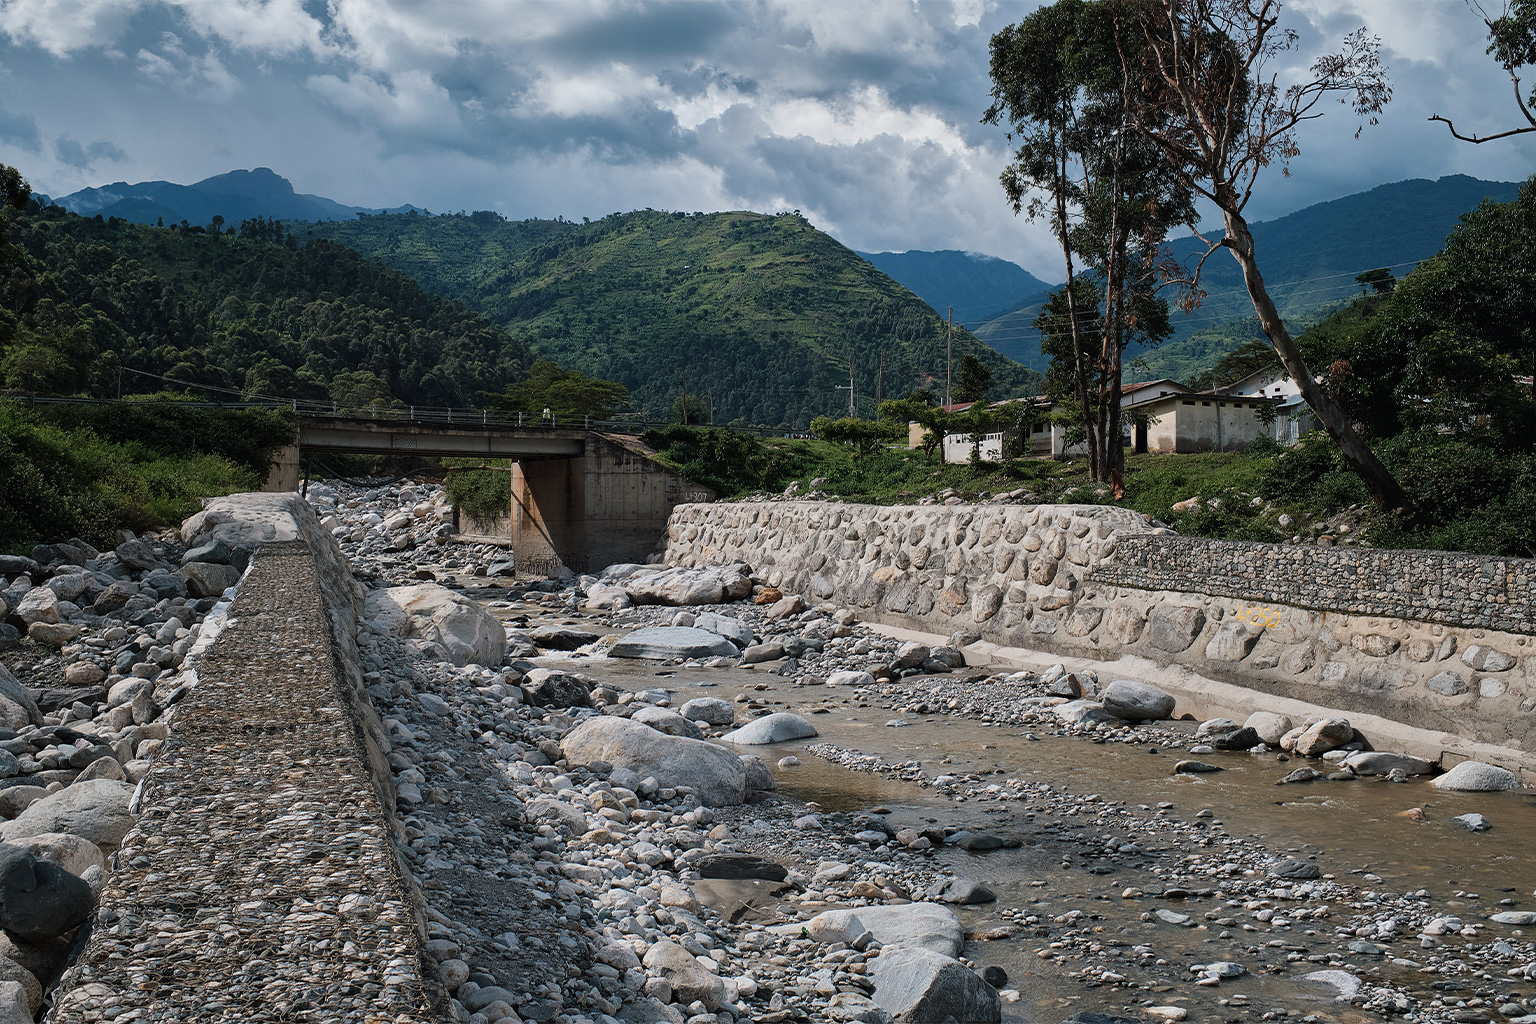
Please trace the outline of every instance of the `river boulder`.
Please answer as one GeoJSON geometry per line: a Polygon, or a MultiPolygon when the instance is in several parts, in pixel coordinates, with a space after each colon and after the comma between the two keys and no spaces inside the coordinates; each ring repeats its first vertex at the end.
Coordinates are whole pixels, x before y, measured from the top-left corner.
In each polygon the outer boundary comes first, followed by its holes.
{"type": "Polygon", "coordinates": [[[1293,728],[1292,720],[1287,716],[1272,712],[1258,711],[1249,715],[1244,722],[1244,727],[1253,729],[1259,737],[1260,741],[1271,747],[1279,747],[1281,739],[1293,728]]]}
{"type": "Polygon", "coordinates": [[[750,625],[735,617],[708,612],[697,615],[694,625],[698,628],[710,631],[731,640],[739,648],[744,649],[752,645],[754,637],[750,625]]]}
{"type": "Polygon", "coordinates": [[[703,739],[702,733],[697,724],[672,710],[651,705],[640,705],[631,713],[630,719],[669,735],[695,739],[703,739]]]}
{"type": "Polygon", "coordinates": [[[1130,721],[1146,721],[1167,719],[1171,717],[1175,704],[1175,697],[1149,684],[1128,680],[1114,680],[1105,688],[1100,698],[1104,710],[1117,718],[1130,721]]]}
{"type": "Polygon", "coordinates": [[[921,948],[884,949],[873,963],[870,975],[874,983],[873,1000],[901,1024],[942,1024],[947,1020],[962,1021],[968,1024],[995,1024],[1001,1020],[1001,1001],[997,991],[974,972],[954,958],[921,948]]]}
{"type": "Polygon", "coordinates": [[[21,940],[34,941],[53,938],[78,926],[91,914],[96,900],[88,883],[51,862],[34,857],[31,853],[17,846],[0,844],[0,928],[21,940]]]}
{"type": "Polygon", "coordinates": [[[562,755],[573,764],[588,764],[600,760],[643,777],[652,776],[663,787],[691,786],[702,803],[715,806],[740,804],[746,793],[746,771],[738,756],[722,747],[707,741],[667,735],[638,722],[611,716],[601,716],[587,720],[570,732],[560,743],[562,755]]]}
{"type": "Polygon", "coordinates": [[[105,779],[92,779],[75,784],[28,805],[16,819],[0,824],[0,843],[15,843],[21,839],[46,833],[67,833],[91,841],[108,854],[115,850],[133,823],[128,807],[135,787],[124,782],[105,779]]]}
{"type": "Polygon", "coordinates": [[[538,707],[564,709],[575,707],[588,707],[592,705],[591,686],[577,675],[546,668],[534,668],[527,673],[522,684],[523,693],[527,702],[538,707]]]}
{"type": "Polygon", "coordinates": [[[1384,776],[1399,770],[1405,775],[1410,776],[1430,774],[1433,770],[1433,763],[1423,758],[1384,751],[1363,751],[1350,755],[1341,762],[1342,766],[1357,775],[1364,776],[1384,776]]]}
{"type": "Polygon", "coordinates": [[[725,603],[749,596],[752,590],[751,580],[743,565],[722,567],[692,568],[672,568],[634,574],[623,584],[633,603],[678,606],[725,603]]]}
{"type": "Polygon", "coordinates": [[[735,644],[719,634],[692,626],[652,626],[634,631],[613,644],[609,651],[610,657],[640,659],[663,660],[714,657],[736,657],[740,653],[735,644]]]}
{"type": "Polygon", "coordinates": [[[703,1004],[706,1010],[712,1013],[720,1008],[724,1000],[725,986],[721,978],[703,967],[687,949],[672,940],[662,940],[651,945],[643,960],[643,965],[651,976],[665,979],[670,985],[674,1001],[685,1005],[697,1001],[703,1004]]]}
{"type": "Polygon", "coordinates": [[[1503,768],[1477,761],[1463,761],[1432,782],[1435,787],[1442,790],[1480,792],[1512,790],[1520,788],[1519,778],[1512,772],[1503,768]]]}
{"type": "Polygon", "coordinates": [[[365,603],[364,618],[398,638],[426,641],[439,645],[453,664],[460,666],[468,664],[497,665],[506,657],[506,634],[501,624],[477,603],[437,584],[428,583],[369,591],[365,603]]]}
{"type": "Polygon", "coordinates": [[[771,744],[818,736],[818,732],[810,722],[801,716],[786,711],[765,716],[745,724],[722,737],[722,741],[743,745],[771,744]]]}
{"type": "Polygon", "coordinates": [[[1322,719],[1308,725],[1294,741],[1294,752],[1301,756],[1318,757],[1327,752],[1338,748],[1350,742],[1355,734],[1353,728],[1347,719],[1334,717],[1322,719]]]}
{"type": "Polygon", "coordinates": [[[884,947],[920,948],[946,957],[958,956],[966,938],[959,920],[953,911],[939,904],[925,902],[884,906],[872,906],[824,911],[807,921],[804,926],[810,937],[824,943],[851,942],[867,930],[884,947]]]}
{"type": "Polygon", "coordinates": [[[707,697],[692,698],[680,708],[679,713],[684,717],[692,721],[710,725],[722,726],[733,724],[735,719],[735,709],[732,703],[721,698],[707,697]]]}

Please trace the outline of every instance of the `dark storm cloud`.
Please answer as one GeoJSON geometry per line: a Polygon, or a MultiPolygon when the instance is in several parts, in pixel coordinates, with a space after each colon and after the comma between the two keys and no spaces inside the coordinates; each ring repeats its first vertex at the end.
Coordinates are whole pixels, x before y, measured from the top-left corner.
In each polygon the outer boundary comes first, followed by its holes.
{"type": "MultiPolygon", "coordinates": [[[[19,164],[39,188],[57,195],[112,177],[190,181],[237,167],[272,166],[306,190],[365,205],[496,209],[510,216],[603,214],[615,209],[802,209],[847,243],[863,249],[960,248],[1004,255],[1043,275],[1058,276],[1046,231],[1010,215],[996,179],[1007,154],[1003,131],[978,123],[989,99],[988,42],[994,32],[1034,9],[1035,3],[766,0],[642,3],[589,0],[386,4],[377,0],[199,2],[195,0],[73,0],[72,17],[59,18],[55,0],[5,0],[0,9],[0,160],[19,164]],[[105,140],[153,140],[128,156],[105,140]]],[[[1262,218],[1404,177],[1466,173],[1493,178],[1523,177],[1536,160],[1536,141],[1466,147],[1425,119],[1437,111],[1482,132],[1508,121],[1507,84],[1483,53],[1482,26],[1460,4],[1411,0],[1293,0],[1285,16],[1301,35],[1300,68],[1362,23],[1383,37],[1397,95],[1381,122],[1358,141],[1342,108],[1304,126],[1290,178],[1267,169],[1249,211],[1262,218]]]]}
{"type": "Polygon", "coordinates": [[[28,115],[14,114],[0,108],[0,142],[12,145],[32,153],[38,153],[41,149],[41,138],[34,118],[28,115]]]}

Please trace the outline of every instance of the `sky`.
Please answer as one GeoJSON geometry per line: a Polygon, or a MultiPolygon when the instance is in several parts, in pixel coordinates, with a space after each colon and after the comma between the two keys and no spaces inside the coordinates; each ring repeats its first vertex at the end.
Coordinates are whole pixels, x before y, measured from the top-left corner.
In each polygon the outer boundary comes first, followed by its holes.
{"type": "MultiPolygon", "coordinates": [[[[600,0],[450,0],[404,3],[350,0],[0,0],[0,161],[20,168],[36,190],[58,197],[86,186],[159,179],[187,183],[238,168],[270,167],[306,192],[369,208],[412,204],[436,212],[490,209],[510,218],[599,216],[631,209],[801,211],[813,224],[859,251],[963,249],[1012,259],[1046,280],[1061,279],[1060,257],[1043,225],[1013,216],[997,180],[1009,153],[1003,129],[979,123],[989,101],[988,40],[1039,5],[990,0],[768,0],[655,3],[600,0]]],[[[1508,79],[1485,53],[1485,27],[1461,0],[1293,0],[1282,14],[1300,41],[1287,70],[1301,70],[1361,25],[1381,38],[1395,93],[1379,124],[1353,139],[1357,123],[1342,106],[1304,126],[1289,178],[1270,168],[1258,184],[1249,219],[1264,219],[1392,181],[1456,174],[1520,181],[1536,170],[1536,137],[1473,145],[1455,141],[1429,114],[1452,116],[1462,131],[1492,132],[1517,123],[1508,79]]]]}

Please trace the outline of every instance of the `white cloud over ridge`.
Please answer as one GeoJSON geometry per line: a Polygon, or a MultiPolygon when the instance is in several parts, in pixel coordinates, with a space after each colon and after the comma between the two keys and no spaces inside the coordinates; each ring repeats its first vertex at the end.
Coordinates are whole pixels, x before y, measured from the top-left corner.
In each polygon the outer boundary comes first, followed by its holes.
{"type": "MultiPolygon", "coordinates": [[[[190,181],[237,167],[272,166],[303,190],[366,205],[496,209],[510,216],[596,215],[631,208],[803,210],[814,222],[861,249],[952,248],[996,253],[1054,280],[1058,259],[1043,228],[1013,218],[996,180],[1007,154],[1001,131],[977,123],[988,100],[987,43],[992,33],[1033,8],[981,0],[917,3],[900,0],[685,2],[506,0],[417,3],[347,0],[0,0],[0,67],[7,71],[9,131],[0,131],[0,160],[20,164],[38,187],[58,194],[113,176],[190,181]],[[40,144],[41,136],[101,139],[114,149],[63,153],[40,144]]],[[[1306,126],[1290,180],[1273,173],[1261,183],[1253,212],[1264,217],[1399,178],[1460,172],[1493,178],[1523,177],[1536,146],[1523,141],[1474,154],[1424,121],[1430,111],[1492,124],[1507,85],[1482,51],[1481,26],[1461,5],[1423,0],[1295,0],[1288,13],[1310,55],[1364,22],[1385,41],[1398,95],[1382,123],[1356,144],[1342,112],[1306,126]]]]}

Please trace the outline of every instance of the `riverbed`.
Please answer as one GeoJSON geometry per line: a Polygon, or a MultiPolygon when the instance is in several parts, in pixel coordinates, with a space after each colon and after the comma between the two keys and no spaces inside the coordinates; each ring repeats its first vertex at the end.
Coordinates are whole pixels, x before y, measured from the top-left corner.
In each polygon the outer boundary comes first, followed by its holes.
{"type": "MultiPolygon", "coordinates": [[[[1160,723],[1145,742],[1101,742],[1033,724],[985,721],[986,712],[950,696],[986,687],[961,672],[855,689],[802,686],[764,666],[699,668],[551,652],[533,660],[630,690],[666,688],[675,707],[696,696],[718,696],[755,710],[790,710],[810,718],[821,735],[810,740],[740,750],[764,757],[780,785],[775,801],[825,813],[879,811],[893,829],[966,829],[999,835],[1012,846],[977,854],[941,844],[926,857],[932,870],[983,881],[997,901],[955,908],[973,937],[964,954],[979,965],[1001,966],[1022,998],[1004,1009],[1011,1019],[1052,1023],[1080,1009],[1143,1016],[1149,1007],[1183,1009],[1195,1020],[1305,1019],[1347,1021],[1385,1019],[1392,1008],[1351,1006],[1335,983],[1303,980],[1306,974],[1331,971],[1401,997],[1410,1020],[1518,1020],[1534,987],[1521,970],[1536,958],[1521,929],[1483,920],[1492,913],[1531,908],[1536,869],[1528,853],[1536,836],[1536,802],[1528,792],[1473,794],[1441,792],[1420,777],[1401,784],[1372,779],[1276,785],[1302,761],[1274,753],[1202,753],[1221,772],[1177,775],[1173,765],[1190,757],[1195,721],[1160,723]],[[1285,855],[1317,864],[1323,878],[1298,885],[1264,876],[1266,863],[1285,855]],[[1239,962],[1246,974],[1204,985],[1190,967],[1217,961],[1239,962]],[[1470,833],[1450,820],[1475,811],[1494,823],[1489,831],[1470,833]],[[812,751],[831,748],[863,770],[851,770],[812,751]],[[1448,917],[1460,927],[1432,926],[1448,917]]],[[[528,617],[528,628],[563,624],[604,634],[668,618],[674,610],[637,610],[615,619],[557,609],[466,578],[459,583],[505,619],[528,617]]],[[[806,845],[769,835],[762,849],[813,873],[806,845]]],[[[741,605],[715,609],[750,617],[741,605]]]]}

